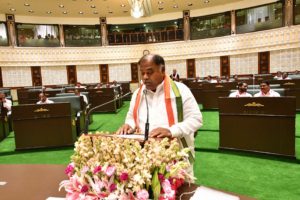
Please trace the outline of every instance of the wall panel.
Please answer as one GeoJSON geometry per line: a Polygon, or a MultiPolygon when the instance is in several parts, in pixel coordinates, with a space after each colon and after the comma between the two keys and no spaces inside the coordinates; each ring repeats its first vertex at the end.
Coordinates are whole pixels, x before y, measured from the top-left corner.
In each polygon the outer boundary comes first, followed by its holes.
{"type": "Polygon", "coordinates": [[[109,78],[110,82],[115,81],[113,80],[120,81],[131,81],[131,64],[129,63],[127,64],[110,64],[109,67],[109,78]]]}
{"type": "Polygon", "coordinates": [[[15,87],[32,86],[31,72],[31,68],[29,67],[1,67],[2,71],[3,85],[3,87],[15,87]]]}
{"type": "Polygon", "coordinates": [[[98,83],[100,82],[99,69],[99,65],[78,65],[76,66],[77,74],[77,81],[83,83],[98,83]]]}

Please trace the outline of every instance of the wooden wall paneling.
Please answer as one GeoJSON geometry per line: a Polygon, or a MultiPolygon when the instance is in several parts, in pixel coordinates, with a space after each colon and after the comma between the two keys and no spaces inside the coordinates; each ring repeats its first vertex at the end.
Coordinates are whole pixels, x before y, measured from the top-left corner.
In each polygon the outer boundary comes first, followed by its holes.
{"type": "Polygon", "coordinates": [[[103,83],[109,83],[109,71],[108,64],[102,64],[98,67],[100,67],[100,81],[103,83]]]}
{"type": "Polygon", "coordinates": [[[195,78],[196,76],[195,63],[195,59],[187,59],[187,78],[195,78]]]}
{"type": "Polygon", "coordinates": [[[2,70],[0,66],[0,87],[3,87],[3,81],[2,74],[2,70]]]}
{"type": "Polygon", "coordinates": [[[138,64],[136,63],[131,63],[131,81],[132,83],[136,83],[139,82],[138,69],[138,64]]]}
{"type": "Polygon", "coordinates": [[[258,73],[261,74],[266,74],[270,73],[270,52],[268,51],[266,52],[259,52],[258,57],[258,73]]]}
{"type": "Polygon", "coordinates": [[[36,67],[31,67],[31,71],[32,83],[33,86],[42,86],[42,80],[41,71],[41,67],[39,66],[34,66],[36,67]]]}
{"type": "Polygon", "coordinates": [[[67,72],[68,84],[76,84],[77,80],[77,76],[76,67],[75,65],[70,65],[68,66],[67,67],[67,72]]]}
{"type": "Polygon", "coordinates": [[[220,59],[220,76],[230,76],[230,60],[229,56],[221,56],[220,59]]]}

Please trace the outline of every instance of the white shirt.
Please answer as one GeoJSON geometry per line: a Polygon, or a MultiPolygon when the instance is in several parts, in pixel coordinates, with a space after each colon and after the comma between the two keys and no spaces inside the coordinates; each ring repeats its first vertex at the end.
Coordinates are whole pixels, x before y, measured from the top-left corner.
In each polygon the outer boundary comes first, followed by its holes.
{"type": "Polygon", "coordinates": [[[12,101],[8,99],[5,98],[5,102],[3,102],[3,107],[4,107],[9,111],[11,111],[12,101]]]}
{"type": "MultiPolygon", "coordinates": [[[[171,97],[171,103],[173,111],[175,123],[173,126],[169,127],[168,119],[167,114],[165,102],[163,82],[157,86],[156,92],[153,92],[147,89],[147,98],[149,109],[149,132],[156,128],[160,127],[169,129],[173,137],[184,137],[193,154],[194,154],[194,134],[202,125],[202,115],[200,111],[197,103],[194,97],[188,87],[181,83],[175,82],[177,86],[182,97],[183,107],[183,122],[178,123],[177,115],[176,98],[170,85],[171,97]]],[[[147,115],[147,110],[145,98],[143,92],[141,92],[141,98],[140,105],[138,111],[139,126],[143,134],[145,130],[145,126],[147,115]]],[[[133,95],[130,103],[130,107],[126,117],[125,123],[129,125],[135,130],[136,127],[133,116],[133,111],[135,103],[138,90],[136,90],[133,95]]],[[[142,86],[142,91],[146,88],[142,86]]]]}
{"type": "Polygon", "coordinates": [[[246,92],[241,93],[237,90],[237,91],[233,92],[228,96],[230,97],[252,97],[252,95],[246,92]]]}
{"type": "Polygon", "coordinates": [[[82,96],[85,103],[88,104],[88,100],[86,96],[87,95],[81,94],[79,95],[82,96]]]}
{"type": "Polygon", "coordinates": [[[51,100],[48,99],[47,98],[45,102],[39,101],[38,100],[37,104],[50,104],[55,103],[51,100]]]}
{"type": "Polygon", "coordinates": [[[280,97],[280,94],[270,89],[268,93],[266,94],[262,93],[261,91],[258,93],[254,94],[254,97],[280,97]]]}

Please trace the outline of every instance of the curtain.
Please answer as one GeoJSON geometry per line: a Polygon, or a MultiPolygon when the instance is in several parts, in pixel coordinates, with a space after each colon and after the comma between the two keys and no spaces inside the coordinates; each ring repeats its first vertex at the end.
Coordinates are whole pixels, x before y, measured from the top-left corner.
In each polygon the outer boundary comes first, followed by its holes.
{"type": "Polygon", "coordinates": [[[57,38],[58,31],[56,26],[48,25],[36,25],[34,28],[34,37],[35,39],[42,38],[46,38],[48,39],[53,38],[57,38]]]}

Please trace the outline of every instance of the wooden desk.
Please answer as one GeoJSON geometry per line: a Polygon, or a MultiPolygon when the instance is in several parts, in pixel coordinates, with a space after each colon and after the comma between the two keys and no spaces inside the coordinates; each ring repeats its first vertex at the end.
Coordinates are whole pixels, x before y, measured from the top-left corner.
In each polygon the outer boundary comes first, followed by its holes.
{"type": "MultiPolygon", "coordinates": [[[[115,97],[114,88],[101,88],[99,89],[90,89],[88,90],[90,98],[90,104],[91,104],[90,108],[93,108],[97,106],[110,101],[114,99],[115,97]]],[[[97,112],[116,112],[117,110],[116,102],[112,102],[95,110],[97,112]]]]}
{"type": "MultiPolygon", "coordinates": [[[[60,181],[69,179],[64,173],[66,166],[62,165],[44,165],[40,164],[36,165],[26,164],[21,164],[19,165],[0,165],[0,181],[3,182],[4,181],[8,183],[4,186],[0,186],[0,195],[1,199],[8,200],[22,199],[39,200],[44,200],[49,197],[63,197],[67,196],[63,188],[60,192],[58,190],[60,181]]],[[[183,192],[194,191],[198,186],[193,183],[190,187],[186,184],[178,189],[178,195],[176,199],[179,199],[179,195],[183,192]]],[[[236,195],[240,197],[240,200],[255,200],[252,198],[236,195]]],[[[182,200],[187,200],[193,195],[183,195],[182,200]]],[[[237,194],[229,193],[235,195],[237,194]]]]}
{"type": "Polygon", "coordinates": [[[66,146],[73,145],[76,140],[76,126],[75,122],[72,118],[72,113],[70,103],[59,103],[55,104],[31,105],[20,105],[12,107],[12,117],[15,135],[16,149],[25,149],[36,148],[49,147],[66,146]]]}
{"type": "Polygon", "coordinates": [[[258,152],[285,156],[295,157],[295,127],[296,101],[295,97],[277,97],[273,98],[269,97],[251,97],[249,98],[219,98],[220,141],[220,149],[231,149],[258,152]]]}

